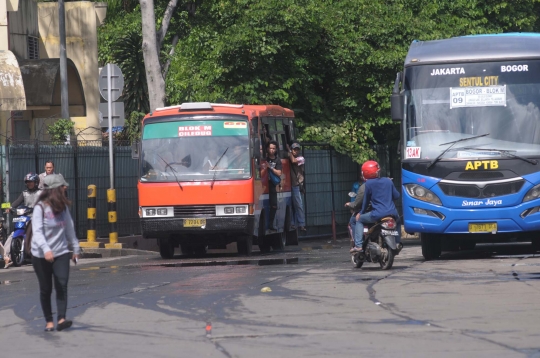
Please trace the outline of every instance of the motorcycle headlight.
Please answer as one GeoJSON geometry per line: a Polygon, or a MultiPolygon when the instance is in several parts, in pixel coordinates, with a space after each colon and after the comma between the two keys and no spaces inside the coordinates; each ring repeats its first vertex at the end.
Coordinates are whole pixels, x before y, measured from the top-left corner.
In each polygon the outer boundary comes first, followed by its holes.
{"type": "Polygon", "coordinates": [[[438,205],[442,205],[442,203],[438,197],[430,190],[422,186],[415,184],[405,184],[405,188],[408,194],[412,197],[416,199],[438,205]]]}
{"type": "Polygon", "coordinates": [[[20,216],[20,215],[24,215],[25,214],[25,210],[27,210],[23,208],[20,208],[16,209],[16,214],[20,216]]]}
{"type": "Polygon", "coordinates": [[[539,184],[535,186],[528,191],[523,200],[523,202],[527,202],[532,200],[537,199],[540,197],[540,184],[539,184]]]}

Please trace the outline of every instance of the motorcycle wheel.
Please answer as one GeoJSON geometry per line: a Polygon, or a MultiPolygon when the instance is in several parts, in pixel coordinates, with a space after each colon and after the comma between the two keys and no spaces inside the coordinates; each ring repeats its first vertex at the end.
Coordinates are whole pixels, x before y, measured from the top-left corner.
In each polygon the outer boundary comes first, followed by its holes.
{"type": "Polygon", "coordinates": [[[12,239],[10,255],[10,257],[15,267],[18,267],[22,265],[24,261],[24,245],[22,237],[17,237],[12,239]]]}
{"type": "Polygon", "coordinates": [[[379,261],[382,270],[386,270],[390,269],[393,265],[394,259],[394,251],[388,247],[386,245],[383,249],[387,250],[386,251],[385,259],[381,259],[380,262],[379,261]]]}
{"type": "Polygon", "coordinates": [[[360,259],[358,254],[353,254],[355,255],[351,255],[351,261],[354,267],[357,268],[361,268],[363,264],[363,260],[360,259]]]}

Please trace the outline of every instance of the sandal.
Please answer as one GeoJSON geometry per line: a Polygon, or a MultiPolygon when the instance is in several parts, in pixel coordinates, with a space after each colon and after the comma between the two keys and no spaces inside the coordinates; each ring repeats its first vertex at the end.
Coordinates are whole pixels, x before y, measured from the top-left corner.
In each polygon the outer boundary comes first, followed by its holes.
{"type": "Polygon", "coordinates": [[[72,321],[68,320],[64,320],[63,322],[57,324],[56,330],[59,331],[61,331],[68,328],[72,326],[72,321]]]}
{"type": "Polygon", "coordinates": [[[13,265],[13,262],[11,261],[7,262],[6,261],[4,268],[5,269],[6,269],[13,265]]]}

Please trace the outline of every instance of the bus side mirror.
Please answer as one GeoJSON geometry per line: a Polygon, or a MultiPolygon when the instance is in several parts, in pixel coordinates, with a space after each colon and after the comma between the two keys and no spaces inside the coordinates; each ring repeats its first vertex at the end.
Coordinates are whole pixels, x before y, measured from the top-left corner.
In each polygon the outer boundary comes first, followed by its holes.
{"type": "Polygon", "coordinates": [[[392,94],[391,97],[391,116],[393,121],[402,121],[404,118],[404,95],[400,94],[392,94]]]}
{"type": "Polygon", "coordinates": [[[254,138],[252,142],[253,144],[252,148],[253,152],[252,154],[253,158],[258,159],[262,158],[261,157],[261,143],[259,138],[254,138]]]}
{"type": "Polygon", "coordinates": [[[400,84],[402,77],[402,73],[398,71],[392,92],[391,99],[391,114],[392,120],[397,121],[402,121],[404,118],[404,95],[400,93],[400,84]]]}
{"type": "Polygon", "coordinates": [[[137,139],[137,141],[133,142],[131,146],[131,155],[132,159],[139,159],[140,147],[140,143],[137,139]]]}

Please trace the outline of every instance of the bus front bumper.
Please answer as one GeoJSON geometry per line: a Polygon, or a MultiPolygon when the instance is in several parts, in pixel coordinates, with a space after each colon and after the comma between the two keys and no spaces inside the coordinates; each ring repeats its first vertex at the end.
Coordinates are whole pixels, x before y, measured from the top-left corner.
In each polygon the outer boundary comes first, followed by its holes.
{"type": "Polygon", "coordinates": [[[171,235],[186,234],[208,235],[215,234],[252,235],[254,230],[254,215],[247,215],[245,216],[240,216],[196,218],[163,218],[141,219],[141,226],[143,237],[148,238],[167,237],[171,235]],[[185,227],[185,220],[192,220],[195,219],[206,219],[206,225],[199,227],[185,227]]]}
{"type": "Polygon", "coordinates": [[[496,224],[496,233],[514,233],[536,231],[540,231],[540,211],[529,215],[522,214],[529,209],[534,208],[535,205],[520,205],[516,207],[491,208],[487,209],[452,209],[421,203],[417,205],[413,204],[403,208],[404,212],[404,225],[406,232],[432,233],[449,234],[477,234],[470,231],[470,224],[496,224]],[[416,207],[431,213],[429,214],[419,214],[413,209],[416,207]]]}

